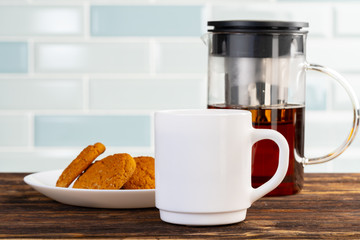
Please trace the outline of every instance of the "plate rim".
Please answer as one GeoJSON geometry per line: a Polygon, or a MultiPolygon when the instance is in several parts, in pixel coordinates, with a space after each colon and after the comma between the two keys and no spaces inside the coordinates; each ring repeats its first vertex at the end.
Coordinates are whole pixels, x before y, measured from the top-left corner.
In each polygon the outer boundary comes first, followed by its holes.
{"type": "Polygon", "coordinates": [[[155,192],[155,189],[79,189],[75,188],[63,187],[52,186],[44,184],[39,184],[40,180],[39,182],[31,180],[38,175],[45,174],[53,172],[61,172],[65,169],[57,169],[55,170],[49,170],[31,173],[27,175],[23,178],[23,181],[27,184],[31,186],[35,186],[59,191],[80,192],[92,192],[96,193],[103,192],[103,193],[108,192],[114,192],[118,193],[121,192],[125,193],[126,192],[130,193],[139,192],[155,192]]]}

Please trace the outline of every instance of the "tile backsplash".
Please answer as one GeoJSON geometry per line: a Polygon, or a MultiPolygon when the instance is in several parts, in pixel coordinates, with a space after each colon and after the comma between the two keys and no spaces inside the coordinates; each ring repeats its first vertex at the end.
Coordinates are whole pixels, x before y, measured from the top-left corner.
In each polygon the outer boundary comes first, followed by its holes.
{"type": "MultiPolygon", "coordinates": [[[[360,53],[360,30],[355,26],[359,19],[360,4],[355,1],[321,1],[267,0],[253,1],[187,0],[183,1],[143,0],[110,0],[106,1],[90,0],[11,0],[0,0],[0,171],[36,171],[63,168],[87,145],[100,141],[108,147],[105,155],[121,152],[128,152],[134,155],[154,155],[153,128],[153,112],[160,109],[205,108],[207,99],[207,50],[200,38],[206,31],[206,22],[210,20],[243,19],[308,21],[310,25],[307,46],[307,61],[323,64],[335,69],[348,79],[360,98],[360,64],[357,57],[360,53]]],[[[341,144],[350,130],[352,118],[351,104],[344,90],[336,83],[320,73],[307,72],[306,152],[310,157],[327,154],[341,144]]],[[[324,164],[304,167],[307,172],[360,172],[360,141],[358,136],[346,152],[337,159],[324,164]]]]}

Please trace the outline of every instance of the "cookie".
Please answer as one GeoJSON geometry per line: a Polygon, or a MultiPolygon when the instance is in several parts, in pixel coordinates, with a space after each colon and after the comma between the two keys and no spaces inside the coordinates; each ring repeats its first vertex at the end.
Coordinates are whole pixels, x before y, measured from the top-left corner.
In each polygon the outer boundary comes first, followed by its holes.
{"type": "Polygon", "coordinates": [[[59,178],[56,184],[57,187],[67,187],[86,169],[87,169],[96,158],[105,151],[105,146],[101,143],[95,143],[94,145],[90,145],[83,150],[69,165],[62,173],[59,178]]]}
{"type": "Polygon", "coordinates": [[[120,189],[130,178],[133,174],[136,168],[136,161],[128,154],[124,153],[122,154],[115,154],[107,157],[92,164],[74,183],[73,188],[98,189],[120,189]]]}
{"type": "Polygon", "coordinates": [[[136,168],[134,173],[130,179],[124,184],[123,189],[154,189],[155,187],[155,161],[153,157],[148,157],[143,156],[139,157],[134,158],[136,162],[136,168]]]}

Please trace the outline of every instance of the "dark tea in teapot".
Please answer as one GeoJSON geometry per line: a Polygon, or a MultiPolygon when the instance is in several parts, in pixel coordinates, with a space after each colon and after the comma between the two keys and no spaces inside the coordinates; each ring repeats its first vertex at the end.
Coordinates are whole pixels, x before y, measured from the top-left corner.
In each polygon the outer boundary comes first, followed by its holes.
{"type": "MultiPolygon", "coordinates": [[[[268,108],[256,107],[247,109],[252,113],[252,123],[254,128],[265,129],[271,129],[276,130],[284,136],[288,142],[290,151],[289,158],[289,167],[286,175],[283,181],[275,190],[271,191],[268,195],[288,195],[296,193],[302,189],[304,180],[303,164],[298,161],[304,157],[304,106],[291,105],[281,108],[268,108]],[[298,160],[294,158],[297,156],[298,160]]],[[[252,150],[252,186],[255,188],[268,181],[274,174],[277,168],[278,148],[276,144],[270,140],[263,140],[254,144],[252,150]]],[[[210,106],[207,108],[212,108],[229,109],[229,107],[218,105],[210,106]]]]}

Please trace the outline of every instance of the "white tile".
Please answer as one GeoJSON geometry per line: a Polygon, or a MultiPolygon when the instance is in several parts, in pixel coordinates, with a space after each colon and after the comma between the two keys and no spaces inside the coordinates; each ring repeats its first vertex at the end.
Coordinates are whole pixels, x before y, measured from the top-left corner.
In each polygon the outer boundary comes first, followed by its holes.
{"type": "Polygon", "coordinates": [[[253,4],[232,4],[222,5],[214,4],[211,8],[211,12],[210,21],[223,20],[272,20],[284,18],[288,19],[291,18],[291,13],[278,10],[279,4],[268,4],[260,3],[262,4],[255,3],[253,4]]]}
{"type": "Polygon", "coordinates": [[[7,110],[13,110],[18,109],[22,110],[35,109],[81,109],[83,105],[82,93],[83,95],[82,86],[82,81],[78,79],[0,79],[0,109],[7,110]]]}
{"type": "Polygon", "coordinates": [[[304,172],[307,173],[329,173],[334,172],[334,169],[333,165],[334,165],[332,161],[328,162],[319,164],[307,165],[304,168],[304,172]]]}
{"type": "Polygon", "coordinates": [[[335,39],[331,40],[319,39],[314,39],[307,41],[307,59],[310,63],[314,63],[327,66],[341,73],[346,72],[360,72],[360,65],[358,59],[359,54],[360,56],[360,41],[351,39],[335,39]]]}
{"type": "Polygon", "coordinates": [[[35,72],[72,73],[84,72],[93,73],[144,73],[149,71],[149,56],[148,45],[145,43],[38,43],[35,48],[35,72]]]}
{"type": "Polygon", "coordinates": [[[82,7],[73,6],[69,7],[35,6],[0,6],[0,35],[7,36],[48,35],[80,35],[83,31],[83,20],[82,7]]]}
{"type": "Polygon", "coordinates": [[[360,8],[360,4],[354,3],[352,3],[348,4],[342,4],[337,5],[335,9],[336,13],[336,21],[335,26],[336,30],[336,34],[340,36],[359,36],[360,34],[360,28],[356,26],[358,25],[356,24],[360,22],[360,14],[359,16],[360,8]]]}
{"type": "Polygon", "coordinates": [[[0,115],[0,147],[19,146],[29,146],[30,124],[30,118],[25,115],[0,115]]]}
{"type": "MultiPolygon", "coordinates": [[[[351,130],[353,119],[351,111],[347,112],[343,111],[339,112],[317,112],[309,111],[306,112],[305,131],[305,148],[306,152],[310,151],[309,154],[312,154],[311,150],[312,151],[321,149],[321,152],[314,152],[317,154],[310,157],[316,157],[316,155],[326,155],[342,145],[342,144],[347,138],[351,130]]],[[[355,147],[357,144],[360,148],[360,143],[355,139],[353,144],[355,147]]]]}
{"type": "Polygon", "coordinates": [[[233,4],[221,5],[214,4],[211,8],[210,20],[269,20],[292,21],[309,22],[310,27],[309,28],[310,36],[319,36],[323,37],[332,35],[332,10],[331,6],[326,5],[319,3],[313,3],[307,2],[306,4],[294,3],[262,3],[240,4],[233,4]]]}
{"type": "MultiPolygon", "coordinates": [[[[360,171],[360,163],[359,159],[360,153],[360,148],[354,147],[355,146],[350,146],[346,151],[336,158],[327,162],[318,164],[310,165],[305,166],[304,170],[306,171],[304,172],[325,172],[346,173],[359,173],[360,171]]],[[[313,152],[322,152],[318,149],[313,152]]],[[[317,154],[317,156],[322,156],[319,154],[317,154]]]]}
{"type": "Polygon", "coordinates": [[[198,43],[190,43],[186,42],[178,43],[169,43],[159,42],[155,50],[155,62],[156,72],[161,73],[183,73],[187,74],[196,73],[200,73],[205,75],[206,71],[207,63],[207,48],[200,40],[200,35],[198,43]]]}
{"type": "Polygon", "coordinates": [[[94,79],[90,81],[90,109],[161,109],[184,108],[205,108],[207,99],[206,96],[206,80],[205,79],[144,79],[130,79],[132,80],[116,79],[109,80],[103,79],[94,79]]]}
{"type": "MultiPolygon", "coordinates": [[[[360,163],[359,159],[360,153],[360,148],[358,144],[357,148],[355,145],[350,145],[342,154],[335,158],[327,162],[318,164],[306,165],[304,169],[306,173],[307,172],[332,172],[341,173],[356,172],[360,173],[360,163]]],[[[309,150],[304,151],[307,157],[320,157],[325,155],[323,154],[331,153],[322,148],[317,147],[309,150]]]]}
{"type": "MultiPolygon", "coordinates": [[[[342,86],[341,85],[335,82],[333,82],[334,87],[333,90],[333,108],[337,110],[348,110],[352,109],[352,104],[349,96],[342,86]]],[[[357,97],[359,102],[360,96],[360,74],[344,74],[345,79],[347,80],[357,97]]]]}
{"type": "Polygon", "coordinates": [[[350,145],[349,149],[337,158],[333,160],[332,160],[334,168],[333,172],[344,173],[360,173],[360,163],[359,159],[360,153],[360,148],[356,148],[350,145]]]}

